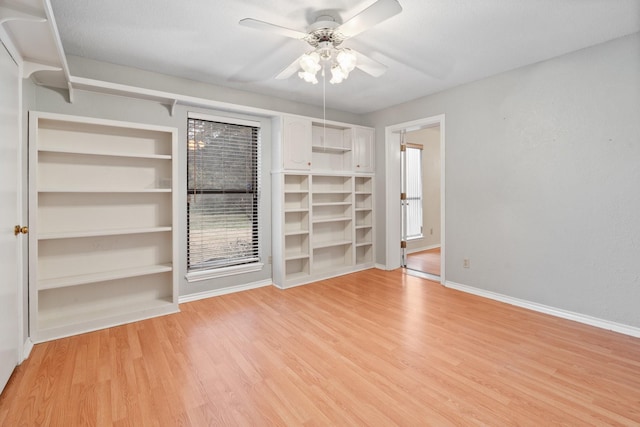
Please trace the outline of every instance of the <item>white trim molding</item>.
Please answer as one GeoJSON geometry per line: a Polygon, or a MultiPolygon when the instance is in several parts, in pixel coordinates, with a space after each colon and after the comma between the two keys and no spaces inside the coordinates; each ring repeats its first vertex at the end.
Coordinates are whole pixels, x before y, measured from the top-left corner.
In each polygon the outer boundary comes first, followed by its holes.
{"type": "Polygon", "coordinates": [[[185,303],[199,300],[228,294],[248,290],[269,286],[273,284],[272,278],[246,284],[231,286],[219,289],[190,294],[179,297],[179,303],[185,303]]]}
{"type": "Polygon", "coordinates": [[[486,298],[502,302],[534,311],[600,328],[635,337],[640,338],[640,328],[635,327],[599,318],[533,302],[512,297],[506,295],[493,292],[449,281],[445,281],[445,287],[486,298]]]}

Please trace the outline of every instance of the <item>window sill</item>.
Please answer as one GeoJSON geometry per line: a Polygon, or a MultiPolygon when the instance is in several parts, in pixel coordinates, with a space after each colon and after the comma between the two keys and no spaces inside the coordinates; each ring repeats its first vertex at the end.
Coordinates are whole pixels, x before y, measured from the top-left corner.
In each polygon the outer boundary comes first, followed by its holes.
{"type": "Polygon", "coordinates": [[[247,273],[261,270],[265,264],[261,263],[253,263],[251,264],[247,264],[236,266],[227,267],[209,270],[199,271],[187,273],[185,277],[188,283],[212,279],[215,278],[247,273]]]}

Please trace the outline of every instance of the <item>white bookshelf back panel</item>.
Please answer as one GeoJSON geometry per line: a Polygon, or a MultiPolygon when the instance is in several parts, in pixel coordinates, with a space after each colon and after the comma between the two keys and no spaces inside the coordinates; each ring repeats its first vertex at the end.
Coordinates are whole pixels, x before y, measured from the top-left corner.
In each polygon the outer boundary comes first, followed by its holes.
{"type": "Polygon", "coordinates": [[[372,228],[368,227],[369,228],[360,228],[356,230],[356,242],[357,244],[366,243],[371,243],[372,241],[373,234],[372,233],[372,228]]]}
{"type": "Polygon", "coordinates": [[[40,119],[38,133],[38,149],[64,150],[81,152],[106,153],[111,152],[130,153],[134,155],[171,155],[171,134],[166,132],[89,124],[44,119],[40,119]]]}
{"type": "Polygon", "coordinates": [[[356,249],[356,263],[360,264],[373,263],[373,252],[372,245],[368,245],[358,246],[356,249]]]}
{"type": "Polygon", "coordinates": [[[308,209],[309,204],[308,203],[308,193],[296,192],[292,193],[285,193],[285,210],[292,209],[308,209]]]}
{"type": "Polygon", "coordinates": [[[309,187],[308,182],[308,175],[285,175],[284,180],[284,187],[285,192],[288,191],[308,191],[309,187]]]}
{"type": "Polygon", "coordinates": [[[322,151],[318,152],[314,151],[312,154],[312,162],[314,169],[324,171],[341,171],[348,170],[351,166],[351,152],[340,152],[340,153],[328,151],[322,151]]]}
{"type": "Polygon", "coordinates": [[[291,232],[302,231],[308,231],[309,229],[308,221],[309,215],[307,212],[286,212],[285,215],[284,229],[285,233],[291,232]]]}
{"type": "Polygon", "coordinates": [[[72,276],[114,271],[136,267],[164,264],[172,264],[172,253],[171,232],[147,234],[126,235],[48,240],[41,240],[38,246],[38,280],[44,280],[72,276]]]}
{"type": "Polygon", "coordinates": [[[173,288],[171,271],[152,275],[100,282],[81,286],[46,290],[38,292],[39,329],[45,329],[70,325],[74,325],[102,318],[116,316],[121,313],[127,313],[141,310],[147,307],[151,308],[160,304],[171,304],[173,288]]]}
{"type": "Polygon", "coordinates": [[[350,203],[351,199],[351,193],[318,193],[313,195],[313,204],[336,203],[350,203]]]}
{"type": "Polygon", "coordinates": [[[285,265],[286,273],[286,279],[290,279],[297,276],[309,275],[309,258],[298,258],[300,259],[287,260],[285,265]]]}
{"type": "Polygon", "coordinates": [[[321,221],[333,219],[341,219],[351,217],[351,205],[349,204],[337,205],[327,205],[313,206],[313,221],[321,221]]]}
{"type": "Polygon", "coordinates": [[[101,157],[89,155],[41,152],[39,158],[37,185],[39,190],[48,190],[53,189],[99,191],[105,189],[120,189],[127,191],[134,189],[142,190],[146,189],[171,188],[171,160],[158,159],[101,157]]]}
{"type": "Polygon", "coordinates": [[[291,235],[285,236],[285,258],[299,257],[301,255],[309,255],[309,238],[308,234],[297,234],[295,235],[291,235]]]}
{"type": "Polygon", "coordinates": [[[312,176],[312,188],[314,193],[319,192],[332,192],[341,191],[352,192],[351,177],[347,176],[318,175],[312,176]]]}
{"type": "Polygon", "coordinates": [[[355,216],[356,214],[356,226],[372,226],[372,213],[369,209],[365,211],[356,211],[355,216]]]}
{"type": "Polygon", "coordinates": [[[355,207],[358,208],[364,208],[371,209],[372,207],[372,195],[370,194],[356,194],[356,200],[355,207]]]}
{"type": "Polygon", "coordinates": [[[38,230],[39,234],[99,230],[111,230],[127,228],[161,227],[170,226],[172,222],[171,195],[167,193],[145,193],[141,194],[129,193],[106,194],[84,193],[39,193],[38,198],[38,230]]]}
{"type": "Polygon", "coordinates": [[[369,177],[356,177],[355,186],[355,192],[371,193],[372,191],[372,179],[369,177]]]}
{"type": "Polygon", "coordinates": [[[343,246],[323,248],[314,250],[313,257],[313,274],[334,270],[341,267],[353,266],[352,245],[343,245],[343,246]]]}
{"type": "Polygon", "coordinates": [[[341,221],[339,222],[326,222],[314,224],[313,231],[313,238],[314,246],[321,245],[333,242],[352,241],[352,229],[350,221],[341,221]]]}

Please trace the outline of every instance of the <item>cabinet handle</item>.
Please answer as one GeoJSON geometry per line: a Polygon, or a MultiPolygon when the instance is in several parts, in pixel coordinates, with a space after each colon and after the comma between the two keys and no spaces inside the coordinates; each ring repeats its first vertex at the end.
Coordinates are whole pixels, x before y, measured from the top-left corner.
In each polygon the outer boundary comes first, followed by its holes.
{"type": "Polygon", "coordinates": [[[311,162],[308,162],[308,166],[312,165],[311,164],[311,162]]]}

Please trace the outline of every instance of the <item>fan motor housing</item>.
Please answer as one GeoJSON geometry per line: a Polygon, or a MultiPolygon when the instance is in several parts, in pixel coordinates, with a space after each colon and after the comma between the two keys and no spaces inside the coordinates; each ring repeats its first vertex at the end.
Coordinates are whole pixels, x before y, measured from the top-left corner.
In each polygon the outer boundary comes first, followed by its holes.
{"type": "Polygon", "coordinates": [[[340,24],[335,21],[331,16],[320,16],[314,23],[310,25],[308,29],[309,35],[306,40],[312,47],[317,47],[322,43],[330,43],[334,46],[337,46],[344,41],[345,37],[335,30],[340,24]]]}

